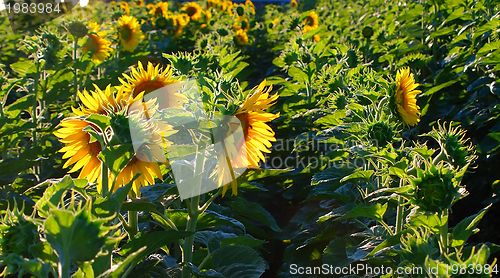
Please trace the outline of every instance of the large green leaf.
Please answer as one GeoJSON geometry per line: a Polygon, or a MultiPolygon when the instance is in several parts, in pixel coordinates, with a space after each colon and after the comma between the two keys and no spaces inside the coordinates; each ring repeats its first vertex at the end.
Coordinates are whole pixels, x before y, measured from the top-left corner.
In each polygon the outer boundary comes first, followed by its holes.
{"type": "Polygon", "coordinates": [[[247,201],[243,198],[239,197],[233,197],[234,201],[228,202],[228,204],[231,208],[232,213],[240,214],[251,219],[257,220],[259,222],[269,227],[273,230],[277,232],[281,232],[281,230],[278,226],[273,216],[259,204],[247,201]]]}
{"type": "Polygon", "coordinates": [[[473,234],[479,222],[483,217],[487,211],[492,205],[490,205],[483,209],[478,213],[474,215],[467,217],[458,223],[453,229],[451,234],[450,243],[450,247],[459,247],[464,245],[469,237],[473,234]]]}
{"type": "Polygon", "coordinates": [[[135,252],[138,252],[142,247],[146,247],[146,249],[142,251],[142,255],[146,256],[154,252],[158,249],[164,246],[184,238],[193,234],[194,232],[169,230],[170,231],[160,231],[143,234],[138,238],[136,238],[122,246],[118,253],[123,256],[129,256],[135,252]]]}
{"type": "Polygon", "coordinates": [[[117,176],[125,167],[131,160],[134,156],[132,144],[124,144],[122,145],[110,146],[101,151],[98,156],[104,163],[106,165],[113,175],[117,176]]]}
{"type": "Polygon", "coordinates": [[[213,253],[212,262],[213,268],[218,272],[222,274],[227,278],[257,278],[261,276],[268,267],[266,262],[260,257],[258,253],[251,248],[246,246],[232,245],[230,246],[225,246],[218,249],[213,253]]]}

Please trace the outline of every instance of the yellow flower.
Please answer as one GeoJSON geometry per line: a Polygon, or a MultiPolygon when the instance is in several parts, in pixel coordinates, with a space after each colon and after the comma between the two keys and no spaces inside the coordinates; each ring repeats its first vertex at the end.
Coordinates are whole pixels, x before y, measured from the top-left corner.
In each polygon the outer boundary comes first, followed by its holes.
{"type": "Polygon", "coordinates": [[[112,5],[116,5],[116,1],[112,1],[108,4],[112,5]]]}
{"type": "Polygon", "coordinates": [[[243,46],[247,45],[249,44],[249,40],[247,34],[244,30],[237,30],[236,32],[235,39],[237,44],[243,46]]]}
{"type": "Polygon", "coordinates": [[[219,2],[219,0],[207,0],[207,9],[209,8],[213,8],[217,7],[217,5],[219,2]]]}
{"type": "Polygon", "coordinates": [[[318,18],[318,16],[313,10],[306,18],[304,21],[305,26],[304,27],[303,32],[306,33],[309,31],[313,30],[318,28],[319,23],[318,18]]]}
{"type": "Polygon", "coordinates": [[[136,6],[140,6],[140,7],[144,6],[144,0],[135,0],[135,2],[136,6]]]}
{"type": "MultiPolygon", "coordinates": [[[[259,162],[265,160],[263,152],[268,153],[271,152],[267,149],[271,147],[271,143],[276,141],[274,131],[265,123],[271,121],[279,117],[279,113],[275,114],[265,112],[265,110],[272,106],[278,97],[277,93],[271,97],[269,93],[272,89],[272,85],[265,90],[265,80],[258,85],[253,94],[244,101],[234,115],[240,120],[245,142],[236,142],[236,146],[241,146],[245,151],[240,151],[236,150],[228,153],[228,157],[231,161],[231,164],[235,165],[239,168],[259,168],[259,162]]],[[[219,181],[224,180],[228,180],[230,173],[228,167],[223,167],[219,166],[219,181]]],[[[231,183],[232,191],[232,195],[237,195],[236,183],[231,183]]],[[[230,184],[226,184],[223,188],[223,195],[225,194],[230,184]]],[[[232,126],[229,122],[230,128],[229,133],[233,133],[232,126]]],[[[224,159],[220,159],[221,163],[225,163],[224,159]]]]}
{"type": "Polygon", "coordinates": [[[248,0],[245,1],[245,6],[249,8],[250,8],[250,9],[254,15],[255,13],[255,6],[252,1],[248,0]]]}
{"type": "Polygon", "coordinates": [[[321,38],[320,37],[318,34],[316,34],[313,36],[313,40],[316,42],[319,42],[321,38]]]}
{"type": "Polygon", "coordinates": [[[420,121],[419,117],[420,113],[420,108],[416,103],[416,94],[421,93],[421,90],[415,90],[418,86],[418,84],[415,84],[415,80],[413,75],[408,67],[398,70],[396,77],[396,89],[393,97],[393,101],[397,112],[397,116],[410,126],[414,126],[420,121]]]}
{"type": "Polygon", "coordinates": [[[120,42],[123,49],[127,51],[132,52],[137,48],[139,44],[139,40],[143,37],[141,27],[137,19],[132,16],[123,15],[125,16],[120,17],[118,21],[118,29],[120,42]]]}
{"type": "Polygon", "coordinates": [[[126,2],[120,2],[120,7],[124,10],[127,15],[130,13],[130,8],[128,3],[126,2]]]}
{"type": "Polygon", "coordinates": [[[250,26],[249,20],[248,19],[244,17],[240,17],[240,19],[233,24],[233,30],[235,31],[242,30],[246,32],[249,30],[250,26]]]}
{"type": "MultiPolygon", "coordinates": [[[[135,97],[141,93],[147,94],[156,90],[177,82],[177,80],[171,78],[172,72],[169,66],[164,69],[159,68],[158,64],[155,68],[152,63],[149,61],[146,70],[140,61],[137,68],[133,67],[131,69],[132,73],[130,75],[124,74],[126,81],[120,78],[119,79],[122,84],[125,97],[130,96],[135,97]]],[[[182,103],[187,102],[187,98],[177,92],[169,91],[167,96],[163,96],[168,98],[161,101],[169,107],[182,107],[182,103]]]]}
{"type": "Polygon", "coordinates": [[[199,20],[201,17],[203,13],[203,9],[200,7],[198,3],[194,2],[188,2],[183,6],[182,10],[189,16],[191,20],[199,20]]]}
{"type": "Polygon", "coordinates": [[[106,32],[102,31],[99,31],[100,27],[97,23],[93,22],[89,22],[88,26],[90,30],[87,36],[88,38],[86,42],[83,47],[83,53],[92,52],[93,54],[91,60],[95,62],[95,63],[99,63],[103,61],[110,56],[111,48],[110,49],[111,42],[105,39],[106,32]]]}
{"type": "Polygon", "coordinates": [[[148,4],[147,6],[149,10],[149,15],[150,13],[153,18],[161,17],[159,16],[167,17],[168,13],[168,3],[166,2],[160,2],[155,5],[151,4],[148,4]]]}
{"type": "MultiPolygon", "coordinates": [[[[82,118],[73,117],[64,119],[60,124],[60,128],[54,133],[65,146],[59,152],[64,152],[63,159],[68,159],[63,166],[64,169],[72,165],[70,173],[80,170],[79,178],[85,178],[92,183],[97,181],[97,190],[102,193],[102,174],[101,170],[102,164],[98,156],[102,150],[100,142],[92,140],[90,133],[86,129],[89,127],[101,132],[100,128],[82,118]]],[[[81,108],[73,108],[74,116],[84,116],[94,114],[106,115],[112,117],[116,113],[126,110],[130,104],[142,98],[142,93],[135,98],[126,97],[121,88],[116,95],[112,93],[110,84],[104,91],[95,85],[94,86],[96,90],[88,92],[77,92],[82,104],[81,108]]],[[[142,173],[133,183],[133,190],[138,194],[140,186],[147,186],[153,184],[155,176],[163,179],[157,162],[145,162],[138,159],[135,155],[131,160],[117,176],[115,186],[111,190],[114,192],[118,188],[130,182],[135,174],[142,173]]],[[[110,187],[115,177],[109,172],[108,177],[110,187]]],[[[169,134],[175,133],[169,125],[170,130],[169,134]]]]}
{"type": "Polygon", "coordinates": [[[276,19],[273,19],[272,23],[273,25],[277,25],[280,21],[280,19],[278,18],[274,18],[276,19]]]}
{"type": "Polygon", "coordinates": [[[298,2],[295,0],[291,0],[291,2],[290,3],[293,8],[297,8],[298,6],[298,2]]]}

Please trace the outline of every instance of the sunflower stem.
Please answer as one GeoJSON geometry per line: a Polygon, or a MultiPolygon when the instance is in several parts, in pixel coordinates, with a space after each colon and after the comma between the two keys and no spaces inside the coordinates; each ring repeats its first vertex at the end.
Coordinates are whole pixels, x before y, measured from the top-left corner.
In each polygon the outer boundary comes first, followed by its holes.
{"type": "Polygon", "coordinates": [[[105,197],[107,196],[109,192],[108,177],[108,169],[104,162],[102,162],[101,170],[102,170],[101,176],[102,182],[101,181],[102,186],[101,188],[103,197],[105,197]]]}
{"type": "Polygon", "coordinates": [[[58,274],[60,278],[70,278],[70,263],[69,259],[67,255],[62,255],[60,258],[58,265],[58,274]]]}
{"type": "MultiPolygon", "coordinates": [[[[398,204],[396,216],[396,234],[397,234],[402,231],[403,224],[404,210],[404,206],[402,203],[403,201],[401,195],[398,195],[398,204]]],[[[402,180],[401,178],[399,187],[402,187],[403,183],[403,178],[402,180]]]]}
{"type": "MultiPolygon", "coordinates": [[[[198,207],[199,199],[199,194],[191,198],[190,207],[187,224],[186,231],[193,232],[193,234],[187,237],[184,242],[183,247],[183,263],[191,263],[193,256],[194,232],[196,231],[196,227],[198,219],[199,213],[200,212],[198,207]]],[[[182,273],[182,278],[191,278],[191,267],[185,266],[182,273]]]]}
{"type": "Polygon", "coordinates": [[[448,253],[448,219],[449,213],[448,209],[447,209],[442,212],[441,220],[446,219],[445,224],[444,224],[439,228],[440,238],[440,242],[439,242],[441,254],[444,255],[448,253]]]}
{"type": "MultiPolygon", "coordinates": [[[[74,68],[74,83],[75,93],[74,98],[76,101],[78,97],[77,92],[78,94],[78,69],[76,68],[74,68]]],[[[75,37],[75,39],[73,42],[73,52],[72,54],[73,58],[73,62],[76,62],[77,58],[77,40],[75,37]]]]}
{"type": "MultiPolygon", "coordinates": [[[[32,117],[32,121],[34,125],[33,131],[32,134],[33,148],[34,150],[37,144],[37,128],[38,122],[37,117],[38,100],[37,96],[38,92],[37,92],[39,80],[40,78],[40,63],[38,59],[37,58],[36,65],[36,74],[34,79],[33,94],[33,98],[32,117]]],[[[33,168],[35,175],[39,175],[39,169],[37,165],[36,164],[33,168]]]]}
{"type": "Polygon", "coordinates": [[[129,229],[129,239],[132,240],[136,235],[138,231],[138,216],[137,211],[128,211],[129,225],[128,223],[129,229]]]}

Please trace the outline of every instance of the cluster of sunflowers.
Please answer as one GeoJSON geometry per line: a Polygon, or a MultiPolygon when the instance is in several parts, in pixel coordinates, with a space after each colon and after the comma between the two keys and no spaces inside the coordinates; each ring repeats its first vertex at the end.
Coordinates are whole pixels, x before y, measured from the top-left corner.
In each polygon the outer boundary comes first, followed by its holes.
{"type": "MultiPolygon", "coordinates": [[[[97,182],[98,191],[112,192],[130,182],[136,173],[142,173],[133,183],[133,189],[138,195],[140,187],[154,184],[154,178],[162,178],[160,167],[161,163],[141,160],[136,153],[130,157],[128,163],[117,173],[108,172],[104,167],[99,157],[105,148],[113,144],[113,139],[103,140],[98,139],[107,138],[108,127],[112,129],[114,134],[120,135],[119,143],[131,143],[126,116],[132,104],[142,101],[143,96],[169,85],[180,81],[179,77],[173,77],[171,67],[163,69],[150,63],[145,67],[139,62],[138,67],[132,67],[130,75],[123,73],[124,79],[119,79],[122,85],[113,88],[109,85],[102,91],[96,84],[94,91],[78,92],[78,96],[82,103],[82,108],[73,108],[74,116],[63,120],[60,128],[55,134],[65,146],[59,151],[64,152],[63,159],[69,158],[63,166],[65,168],[73,165],[69,173],[81,170],[78,178],[85,178],[90,182],[97,182]],[[98,125],[89,120],[94,114],[103,115],[110,118],[111,126],[103,127],[98,125]],[[102,178],[107,172],[109,188],[103,188],[102,178]]],[[[270,96],[271,86],[265,89],[265,79],[248,97],[243,101],[232,115],[240,120],[244,136],[243,151],[234,153],[231,158],[235,160],[241,167],[257,168],[260,161],[264,161],[263,152],[269,152],[268,148],[275,139],[273,130],[265,123],[276,119],[279,115],[265,112],[277,99],[279,95],[270,96]]],[[[169,108],[180,108],[188,104],[185,96],[176,91],[167,93],[165,102],[169,108]]],[[[169,125],[165,125],[162,136],[168,136],[177,132],[169,125]]],[[[233,185],[232,194],[237,195],[237,187],[233,185]]],[[[224,187],[223,195],[226,191],[229,184],[219,184],[224,187]]],[[[230,173],[220,173],[220,176],[230,175],[230,173]]],[[[220,167],[219,172],[226,168],[220,167]]]]}

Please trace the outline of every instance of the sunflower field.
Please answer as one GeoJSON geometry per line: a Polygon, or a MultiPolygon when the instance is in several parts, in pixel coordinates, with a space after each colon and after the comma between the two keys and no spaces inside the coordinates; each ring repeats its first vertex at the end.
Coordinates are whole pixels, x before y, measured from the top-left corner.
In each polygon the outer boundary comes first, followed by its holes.
{"type": "Polygon", "coordinates": [[[248,278],[269,277],[500,277],[498,266],[500,195],[500,83],[500,7],[499,0],[292,0],[287,2],[208,0],[186,2],[149,0],[115,1],[91,1],[85,7],[68,1],[5,0],[0,17],[0,277],[76,278],[113,277],[248,278]]]}

